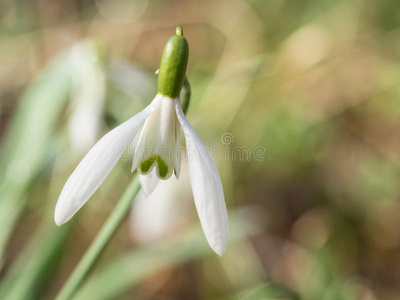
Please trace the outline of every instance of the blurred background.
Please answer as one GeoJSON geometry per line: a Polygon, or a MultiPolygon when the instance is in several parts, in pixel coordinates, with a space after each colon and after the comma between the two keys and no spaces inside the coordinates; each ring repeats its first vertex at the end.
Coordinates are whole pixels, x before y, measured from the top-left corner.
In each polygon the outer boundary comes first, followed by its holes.
{"type": "Polygon", "coordinates": [[[227,251],[221,259],[209,248],[199,225],[187,177],[177,182],[173,180],[161,184],[148,199],[139,193],[133,208],[74,299],[260,299],[351,300],[400,299],[400,2],[393,0],[208,0],[204,1],[140,0],[101,0],[49,1],[2,0],[0,7],[0,299],[53,299],[94,238],[131,179],[131,159],[122,159],[85,207],[67,224],[57,228],[53,220],[54,207],[63,185],[82,157],[101,136],[145,107],[156,95],[157,71],[164,44],[175,31],[175,25],[182,25],[190,47],[188,74],[192,87],[192,98],[188,118],[206,146],[220,149],[222,155],[214,157],[223,182],[230,223],[230,239],[227,251]]]}

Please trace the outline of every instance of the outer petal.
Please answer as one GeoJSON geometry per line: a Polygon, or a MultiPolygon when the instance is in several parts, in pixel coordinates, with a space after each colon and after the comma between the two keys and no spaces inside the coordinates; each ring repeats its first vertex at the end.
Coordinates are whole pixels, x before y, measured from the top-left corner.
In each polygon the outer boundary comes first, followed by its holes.
{"type": "Polygon", "coordinates": [[[202,227],[209,244],[214,251],[221,256],[225,252],[228,238],[228,222],[227,213],[221,181],[216,168],[206,149],[201,142],[199,138],[183,114],[179,101],[175,100],[176,113],[183,130],[185,136],[189,166],[189,171],[191,184],[195,203],[202,227]]]}
{"type": "MultiPolygon", "coordinates": [[[[190,218],[191,206],[190,200],[192,196],[188,175],[188,165],[183,165],[181,178],[178,180],[173,176],[166,180],[159,180],[157,187],[150,195],[146,196],[143,189],[141,189],[133,202],[130,220],[130,231],[133,239],[141,244],[145,244],[157,240],[165,239],[171,236],[186,230],[188,227],[187,225],[190,218]]],[[[154,169],[151,173],[158,179],[154,169]]]]}
{"type": "Polygon", "coordinates": [[[71,175],[64,186],[56,206],[55,213],[55,221],[57,225],[61,225],[71,219],[74,214],[80,209],[98,188],[115,165],[136,134],[142,124],[151,113],[155,106],[160,99],[156,97],[151,104],[142,111],[130,119],[120,125],[101,138],[86,155],[71,175]]]}
{"type": "Polygon", "coordinates": [[[155,169],[153,169],[149,174],[145,175],[143,175],[139,174],[139,177],[142,189],[145,195],[148,196],[152,193],[157,186],[160,180],[157,175],[155,169]]]}

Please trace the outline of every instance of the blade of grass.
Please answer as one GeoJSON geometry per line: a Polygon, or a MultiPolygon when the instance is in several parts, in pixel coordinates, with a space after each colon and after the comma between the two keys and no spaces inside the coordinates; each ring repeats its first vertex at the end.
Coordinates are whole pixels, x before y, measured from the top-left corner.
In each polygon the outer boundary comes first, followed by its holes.
{"type": "Polygon", "coordinates": [[[251,300],[265,299],[266,300],[274,300],[278,299],[283,300],[300,300],[300,296],[294,292],[285,287],[275,284],[263,284],[258,286],[254,287],[242,292],[238,295],[232,297],[232,299],[251,300]]]}
{"type": "Polygon", "coordinates": [[[1,282],[0,289],[0,298],[6,300],[14,300],[35,299],[39,295],[61,256],[62,248],[71,226],[72,222],[61,228],[56,227],[49,224],[53,220],[47,219],[31,239],[30,243],[17,260],[1,282]]]}

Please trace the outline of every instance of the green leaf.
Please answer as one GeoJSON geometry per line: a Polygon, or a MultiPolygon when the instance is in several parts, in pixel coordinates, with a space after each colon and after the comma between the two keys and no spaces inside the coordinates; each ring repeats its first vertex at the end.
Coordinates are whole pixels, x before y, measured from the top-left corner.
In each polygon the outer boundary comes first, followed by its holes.
{"type": "Polygon", "coordinates": [[[11,121],[2,146],[3,150],[0,157],[0,194],[2,195],[0,203],[0,242],[0,257],[2,257],[5,245],[17,219],[24,205],[24,198],[25,190],[36,177],[47,157],[50,138],[60,114],[67,101],[71,83],[69,61],[62,55],[50,64],[36,80],[24,92],[11,121]]]}

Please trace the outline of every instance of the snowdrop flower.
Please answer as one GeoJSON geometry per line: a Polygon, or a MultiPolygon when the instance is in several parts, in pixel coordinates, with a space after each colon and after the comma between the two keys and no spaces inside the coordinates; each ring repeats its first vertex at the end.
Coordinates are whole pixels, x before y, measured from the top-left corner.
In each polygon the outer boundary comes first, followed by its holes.
{"type": "Polygon", "coordinates": [[[73,70],[73,89],[71,103],[72,108],[70,118],[68,124],[71,148],[74,154],[82,154],[88,150],[96,141],[101,123],[101,117],[105,94],[105,73],[103,69],[100,52],[101,52],[101,45],[91,40],[85,40],[75,45],[71,51],[71,62],[73,70]]]}
{"type": "Polygon", "coordinates": [[[164,49],[160,66],[158,80],[158,93],[149,106],[111,131],[98,141],[82,160],[65,184],[57,203],[55,211],[55,223],[60,225],[68,221],[82,207],[98,188],[107,176],[132,141],[135,145],[132,170],[142,175],[141,182],[144,190],[151,191],[154,187],[157,180],[166,180],[174,174],[178,179],[180,172],[181,157],[179,156],[181,129],[184,134],[189,167],[189,174],[194,200],[203,230],[210,246],[217,254],[221,255],[225,252],[228,234],[228,227],[227,214],[221,181],[213,161],[183,113],[178,97],[184,83],[189,53],[187,40],[183,36],[182,28],[178,26],[175,35],[168,40],[164,49]],[[156,178],[149,177],[154,168],[156,178]]]}

